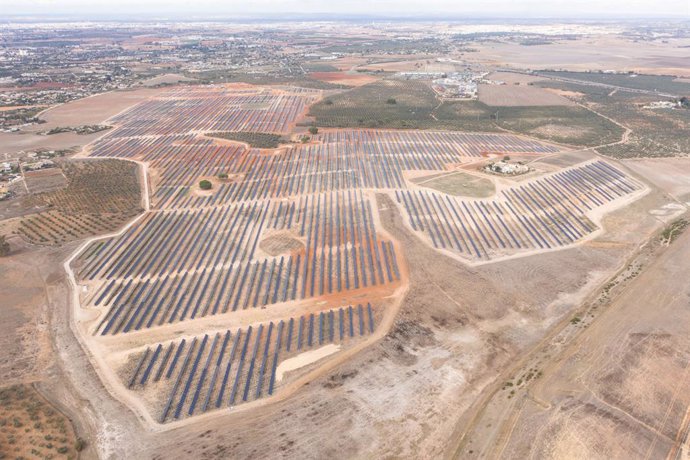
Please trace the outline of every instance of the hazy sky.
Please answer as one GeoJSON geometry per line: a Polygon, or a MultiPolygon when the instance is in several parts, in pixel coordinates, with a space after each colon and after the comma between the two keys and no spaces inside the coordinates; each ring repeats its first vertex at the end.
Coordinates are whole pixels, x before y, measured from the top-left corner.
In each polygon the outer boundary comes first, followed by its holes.
{"type": "Polygon", "coordinates": [[[99,16],[143,14],[163,17],[188,14],[192,17],[202,17],[242,15],[279,14],[283,13],[302,14],[328,13],[342,15],[371,15],[396,17],[414,15],[434,16],[515,17],[522,18],[537,17],[658,17],[669,16],[690,18],[690,0],[471,0],[299,0],[98,0],[94,1],[80,0],[0,0],[0,18],[9,15],[95,15],[99,16]]]}

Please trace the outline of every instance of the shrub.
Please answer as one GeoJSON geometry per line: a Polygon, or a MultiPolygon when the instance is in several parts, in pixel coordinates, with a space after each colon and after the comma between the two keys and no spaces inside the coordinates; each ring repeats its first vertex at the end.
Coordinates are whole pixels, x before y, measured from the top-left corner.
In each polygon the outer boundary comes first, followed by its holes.
{"type": "Polygon", "coordinates": [[[10,250],[10,245],[6,240],[4,235],[0,235],[0,257],[6,256],[9,254],[10,250]]]}
{"type": "Polygon", "coordinates": [[[77,439],[75,442],[75,449],[77,452],[81,452],[85,447],[86,446],[86,442],[81,438],[77,438],[77,439]]]}
{"type": "Polygon", "coordinates": [[[388,98],[386,101],[387,104],[393,105],[397,104],[397,102],[395,98],[388,98]]]}
{"type": "Polygon", "coordinates": [[[219,173],[217,177],[222,180],[224,180],[228,178],[228,174],[226,173],[219,173]]]}
{"type": "Polygon", "coordinates": [[[212,189],[212,184],[210,181],[206,180],[202,180],[199,182],[199,186],[201,190],[208,190],[212,189]]]}

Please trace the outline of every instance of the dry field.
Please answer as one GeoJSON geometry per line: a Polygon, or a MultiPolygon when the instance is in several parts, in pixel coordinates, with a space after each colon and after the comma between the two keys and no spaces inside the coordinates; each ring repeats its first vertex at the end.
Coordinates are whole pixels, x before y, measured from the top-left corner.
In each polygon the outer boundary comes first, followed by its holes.
{"type": "Polygon", "coordinates": [[[641,159],[626,161],[625,163],[628,168],[641,175],[658,187],[666,192],[677,200],[686,202],[690,201],[690,159],[686,158],[659,158],[657,159],[641,159]]]}
{"type": "Polygon", "coordinates": [[[573,40],[566,40],[544,45],[524,46],[517,43],[501,42],[490,42],[475,45],[479,52],[465,54],[465,58],[473,62],[479,62],[490,65],[505,66],[522,69],[562,69],[576,71],[602,70],[633,71],[640,73],[658,75],[676,75],[682,77],[690,76],[687,63],[690,54],[687,47],[690,43],[689,39],[671,39],[667,42],[657,41],[640,41],[634,42],[630,39],[618,36],[595,35],[573,40]]]}
{"type": "Polygon", "coordinates": [[[566,98],[541,88],[533,86],[528,86],[524,84],[516,85],[514,84],[498,85],[480,84],[478,90],[478,97],[479,101],[489,106],[575,106],[573,102],[566,98]]]}
{"type": "Polygon", "coordinates": [[[525,85],[536,82],[545,80],[542,77],[511,72],[492,72],[486,77],[492,80],[505,82],[508,85],[525,85]]]}
{"type": "Polygon", "coordinates": [[[188,82],[192,82],[196,80],[183,75],[175,74],[163,74],[149,79],[142,82],[141,83],[142,86],[150,87],[154,86],[163,85],[169,85],[179,83],[188,82]]]}
{"type": "Polygon", "coordinates": [[[418,185],[439,191],[452,196],[461,196],[477,198],[486,198],[492,196],[495,192],[495,187],[493,183],[490,179],[476,175],[455,171],[454,172],[422,176],[411,179],[412,182],[418,185]]]}
{"type": "Polygon", "coordinates": [[[657,259],[651,262],[623,293],[608,305],[598,321],[585,331],[558,359],[558,364],[546,368],[528,396],[521,396],[513,417],[504,417],[506,434],[501,441],[501,454],[508,457],[530,455],[551,458],[683,458],[687,454],[688,410],[690,399],[687,376],[690,368],[690,344],[686,333],[690,318],[685,307],[690,292],[685,281],[690,273],[686,262],[690,256],[690,233],[685,233],[657,259]]]}
{"type": "Polygon", "coordinates": [[[397,72],[407,72],[411,71],[426,72],[453,72],[457,70],[458,65],[450,62],[438,62],[435,56],[430,56],[426,59],[409,59],[408,55],[397,57],[393,56],[385,56],[380,59],[381,62],[377,62],[358,66],[357,68],[372,71],[397,72]]]}
{"type": "Polygon", "coordinates": [[[81,135],[71,132],[61,133],[49,136],[38,135],[38,131],[46,131],[57,127],[101,124],[106,120],[127,108],[143,100],[156,94],[161,89],[139,89],[135,90],[109,92],[73,101],[46,109],[40,114],[40,118],[46,120],[46,123],[27,127],[18,133],[0,133],[0,154],[12,155],[22,150],[27,151],[42,149],[56,150],[83,146],[103,135],[103,133],[81,135]]]}
{"type": "Polygon", "coordinates": [[[360,86],[377,81],[381,78],[370,75],[342,72],[313,72],[309,76],[316,80],[328,82],[328,83],[339,84],[350,86],[360,86]]]}
{"type": "Polygon", "coordinates": [[[51,168],[47,169],[32,171],[28,171],[24,173],[25,185],[29,193],[41,193],[48,192],[60,189],[67,185],[67,180],[61,168],[51,168]]]}

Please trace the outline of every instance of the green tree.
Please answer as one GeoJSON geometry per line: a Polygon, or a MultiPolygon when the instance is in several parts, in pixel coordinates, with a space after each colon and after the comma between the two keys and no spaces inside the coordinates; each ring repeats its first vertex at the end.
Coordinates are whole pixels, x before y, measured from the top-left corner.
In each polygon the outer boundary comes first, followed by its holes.
{"type": "Polygon", "coordinates": [[[388,98],[386,101],[387,104],[393,105],[397,104],[397,102],[395,98],[388,98]]]}
{"type": "Polygon", "coordinates": [[[318,128],[315,126],[310,126],[308,130],[311,135],[315,135],[318,134],[318,128]]]}
{"type": "Polygon", "coordinates": [[[210,181],[206,180],[202,180],[199,182],[199,186],[201,190],[208,190],[212,189],[212,184],[210,181]]]}
{"type": "Polygon", "coordinates": [[[223,180],[228,178],[228,174],[226,173],[220,173],[216,176],[220,179],[223,180]]]}

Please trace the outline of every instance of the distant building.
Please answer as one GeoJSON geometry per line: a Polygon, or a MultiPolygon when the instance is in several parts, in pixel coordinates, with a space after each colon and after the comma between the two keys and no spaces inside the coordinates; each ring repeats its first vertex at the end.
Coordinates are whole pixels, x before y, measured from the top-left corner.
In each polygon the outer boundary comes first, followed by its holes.
{"type": "Polygon", "coordinates": [[[489,163],[484,169],[489,172],[506,175],[517,175],[526,173],[530,171],[529,166],[519,163],[509,163],[505,161],[500,161],[493,163],[489,163]]]}
{"type": "Polygon", "coordinates": [[[642,108],[649,109],[672,109],[679,105],[677,103],[669,101],[655,101],[657,102],[652,102],[642,108]]]}

